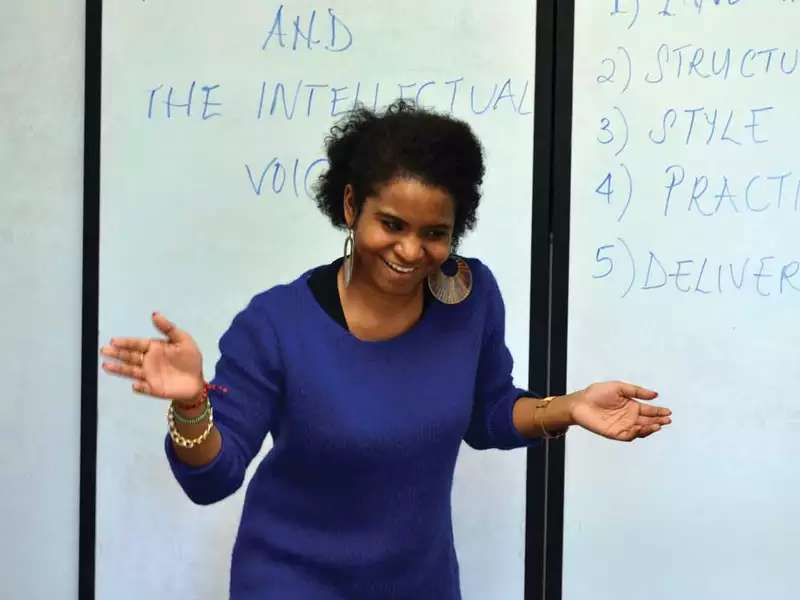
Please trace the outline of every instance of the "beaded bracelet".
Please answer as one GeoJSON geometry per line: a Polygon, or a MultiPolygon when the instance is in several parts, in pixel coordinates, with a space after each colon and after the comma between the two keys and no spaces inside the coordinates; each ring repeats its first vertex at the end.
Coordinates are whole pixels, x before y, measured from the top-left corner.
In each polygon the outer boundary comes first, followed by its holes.
{"type": "Polygon", "coordinates": [[[181,413],[177,408],[174,402],[171,407],[174,419],[175,422],[186,425],[193,425],[202,422],[209,415],[211,408],[210,400],[206,397],[204,410],[199,414],[194,417],[187,417],[181,414],[181,413]]]}
{"type": "Polygon", "coordinates": [[[208,406],[208,424],[203,433],[195,438],[186,438],[178,431],[175,425],[175,413],[174,408],[170,405],[167,415],[169,434],[174,443],[185,448],[191,448],[204,442],[208,437],[213,427],[213,408],[208,406]]]}
{"type": "MultiPolygon", "coordinates": [[[[561,438],[566,436],[566,428],[560,432],[556,434],[552,434],[545,429],[543,422],[540,418],[539,421],[539,426],[543,434],[543,437],[548,440],[561,438]]],[[[535,409],[539,409],[546,408],[555,397],[553,395],[542,400],[537,403],[535,409]]],[[[534,423],[537,420],[535,416],[538,412],[538,410],[534,410],[534,423]]]]}

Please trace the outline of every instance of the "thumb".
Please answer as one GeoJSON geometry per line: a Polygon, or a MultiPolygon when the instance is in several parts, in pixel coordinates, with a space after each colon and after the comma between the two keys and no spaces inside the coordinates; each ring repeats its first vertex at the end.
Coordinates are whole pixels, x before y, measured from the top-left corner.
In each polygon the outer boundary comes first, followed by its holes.
{"type": "Polygon", "coordinates": [[[161,313],[157,312],[153,312],[152,317],[153,322],[156,328],[168,338],[171,342],[176,343],[184,340],[187,334],[177,327],[161,313]]]}

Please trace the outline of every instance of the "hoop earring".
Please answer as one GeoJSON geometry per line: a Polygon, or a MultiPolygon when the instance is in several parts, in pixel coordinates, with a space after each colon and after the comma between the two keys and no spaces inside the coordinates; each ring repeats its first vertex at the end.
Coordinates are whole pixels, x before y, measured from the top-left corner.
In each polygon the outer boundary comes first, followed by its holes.
{"type": "Polygon", "coordinates": [[[354,236],[353,229],[348,229],[348,234],[344,244],[344,258],[343,262],[344,272],[344,282],[345,288],[349,286],[352,277],[354,258],[354,236]]]}
{"type": "Polygon", "coordinates": [[[428,276],[427,280],[429,289],[434,297],[441,302],[449,305],[460,303],[468,297],[472,289],[472,274],[467,262],[455,254],[451,254],[436,273],[428,276]]]}

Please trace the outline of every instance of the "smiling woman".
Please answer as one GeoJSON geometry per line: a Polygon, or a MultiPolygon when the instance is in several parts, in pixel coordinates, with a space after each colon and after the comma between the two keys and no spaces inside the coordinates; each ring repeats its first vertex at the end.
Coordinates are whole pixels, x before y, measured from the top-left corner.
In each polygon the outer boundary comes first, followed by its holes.
{"type": "Polygon", "coordinates": [[[231,565],[230,598],[270,600],[460,599],[459,573],[453,538],[450,498],[457,455],[462,441],[477,449],[526,447],[577,424],[606,437],[628,441],[651,434],[670,422],[670,411],[636,401],[654,399],[655,392],[621,382],[602,383],[566,396],[541,399],[513,384],[511,356],[505,344],[505,308],[493,274],[481,261],[453,254],[463,233],[474,226],[484,168],[480,143],[465,123],[399,101],[380,114],[359,108],[333,129],[326,143],[330,168],[320,179],[315,200],[334,225],[347,230],[344,258],[305,272],[292,283],[276,286],[254,297],[219,341],[221,354],[211,385],[204,382],[201,353],[191,336],[157,313],[152,320],[167,339],[114,338],[103,350],[106,371],[131,378],[137,392],[171,400],[166,455],[177,481],[194,502],[206,505],[231,495],[242,485],[247,467],[270,432],[275,443],[249,483],[231,565]]]}

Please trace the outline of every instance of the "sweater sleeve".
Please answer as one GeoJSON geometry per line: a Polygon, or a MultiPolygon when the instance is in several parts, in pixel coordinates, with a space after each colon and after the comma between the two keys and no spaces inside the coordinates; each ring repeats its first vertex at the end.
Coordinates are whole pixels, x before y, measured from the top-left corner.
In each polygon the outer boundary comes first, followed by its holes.
{"type": "Polygon", "coordinates": [[[530,439],[523,436],[513,424],[513,408],[517,399],[524,396],[538,398],[538,394],[514,386],[512,375],[513,360],[505,342],[505,309],[501,294],[496,281],[490,270],[479,262],[476,267],[483,272],[480,280],[486,291],[484,298],[487,312],[479,358],[472,415],[464,440],[474,449],[510,449],[520,447],[537,445],[541,439],[530,439]]]}
{"type": "Polygon", "coordinates": [[[220,452],[209,464],[198,467],[189,466],[179,460],[167,434],[165,445],[168,462],[177,481],[192,501],[198,504],[208,504],[221,500],[237,491],[242,484],[247,466],[259,451],[266,435],[273,428],[278,404],[283,393],[283,371],[277,335],[264,310],[258,305],[263,304],[262,297],[258,296],[237,316],[219,342],[220,354],[212,383],[227,388],[225,393],[210,391],[215,425],[220,432],[222,443],[220,452]]]}

